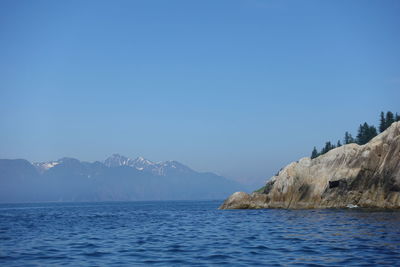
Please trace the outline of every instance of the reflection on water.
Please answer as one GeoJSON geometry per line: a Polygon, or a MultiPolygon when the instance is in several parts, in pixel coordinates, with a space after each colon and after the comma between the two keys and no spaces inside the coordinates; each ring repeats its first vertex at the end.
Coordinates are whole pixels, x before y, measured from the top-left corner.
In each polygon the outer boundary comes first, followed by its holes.
{"type": "Polygon", "coordinates": [[[193,264],[208,265],[212,264],[259,265],[315,264],[320,265],[396,265],[400,258],[400,211],[375,211],[354,209],[338,210],[237,210],[217,211],[220,201],[174,201],[168,202],[65,203],[0,205],[0,263],[9,266],[18,266],[30,264],[51,265],[65,264],[70,265],[182,265],[193,264]]]}

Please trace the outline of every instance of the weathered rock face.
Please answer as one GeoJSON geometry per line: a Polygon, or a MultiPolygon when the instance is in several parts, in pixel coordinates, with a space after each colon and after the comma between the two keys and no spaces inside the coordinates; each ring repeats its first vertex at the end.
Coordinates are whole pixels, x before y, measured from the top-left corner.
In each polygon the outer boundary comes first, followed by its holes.
{"type": "Polygon", "coordinates": [[[339,147],[314,159],[304,158],[290,164],[280,171],[277,176],[272,177],[268,182],[263,193],[248,194],[241,192],[233,193],[223,204],[220,209],[272,208],[289,208],[296,209],[319,208],[341,208],[350,205],[356,205],[360,207],[391,208],[400,208],[400,122],[395,122],[385,131],[364,145],[350,144],[339,147]]]}

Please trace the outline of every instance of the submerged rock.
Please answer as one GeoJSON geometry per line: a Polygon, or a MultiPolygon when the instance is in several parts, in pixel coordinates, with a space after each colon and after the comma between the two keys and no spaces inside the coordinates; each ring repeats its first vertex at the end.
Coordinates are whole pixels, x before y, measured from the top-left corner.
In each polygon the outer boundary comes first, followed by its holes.
{"type": "Polygon", "coordinates": [[[220,209],[282,208],[300,209],[315,208],[344,208],[350,206],[381,208],[400,208],[400,122],[395,122],[385,131],[374,138],[368,143],[364,145],[348,144],[334,149],[314,159],[303,158],[288,165],[269,180],[262,192],[249,194],[242,192],[237,192],[232,195],[221,205],[220,209]]]}

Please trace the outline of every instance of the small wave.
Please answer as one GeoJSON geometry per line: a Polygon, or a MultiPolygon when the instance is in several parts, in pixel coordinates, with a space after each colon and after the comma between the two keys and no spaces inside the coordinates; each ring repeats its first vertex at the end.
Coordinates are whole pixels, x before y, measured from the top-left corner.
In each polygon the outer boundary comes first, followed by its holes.
{"type": "Polygon", "coordinates": [[[168,252],[184,252],[186,251],[179,248],[171,248],[166,250],[168,252]]]}
{"type": "Polygon", "coordinates": [[[82,255],[90,257],[102,257],[102,256],[110,254],[111,253],[106,252],[94,251],[96,252],[84,253],[82,255]]]}
{"type": "Polygon", "coordinates": [[[213,260],[223,260],[232,258],[231,256],[222,254],[214,254],[212,255],[203,257],[206,259],[213,260]]]}
{"type": "Polygon", "coordinates": [[[71,244],[71,247],[76,248],[82,249],[91,248],[98,248],[99,246],[95,244],[91,243],[86,243],[87,242],[83,243],[77,243],[71,244]]]}

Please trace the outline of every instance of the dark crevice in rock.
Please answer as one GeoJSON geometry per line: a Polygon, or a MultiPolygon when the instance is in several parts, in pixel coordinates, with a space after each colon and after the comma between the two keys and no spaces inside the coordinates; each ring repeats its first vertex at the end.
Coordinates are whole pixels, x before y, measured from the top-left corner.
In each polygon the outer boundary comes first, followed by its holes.
{"type": "Polygon", "coordinates": [[[329,181],[329,189],[334,188],[339,186],[339,181],[329,181]]]}
{"type": "Polygon", "coordinates": [[[269,181],[266,185],[264,190],[264,194],[268,194],[272,189],[275,182],[276,181],[269,181]]]}
{"type": "Polygon", "coordinates": [[[299,187],[299,193],[301,194],[299,200],[300,201],[304,200],[309,197],[310,189],[310,185],[308,184],[304,184],[299,187]]]}

